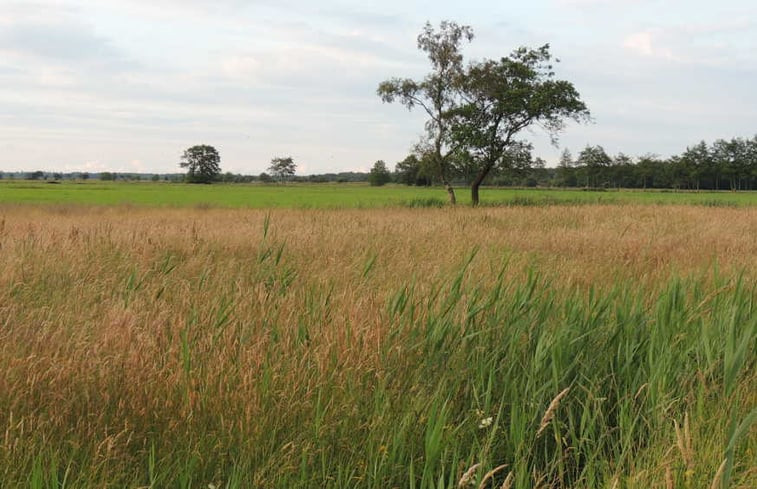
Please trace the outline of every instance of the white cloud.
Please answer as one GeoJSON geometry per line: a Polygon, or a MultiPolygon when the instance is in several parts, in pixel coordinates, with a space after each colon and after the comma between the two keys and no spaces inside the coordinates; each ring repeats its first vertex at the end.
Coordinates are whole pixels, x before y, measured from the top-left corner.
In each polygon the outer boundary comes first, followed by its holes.
{"type": "Polygon", "coordinates": [[[638,55],[667,59],[671,60],[675,58],[672,52],[669,48],[660,45],[658,36],[654,33],[649,31],[645,31],[632,34],[626,37],[622,46],[638,55]]]}
{"type": "Polygon", "coordinates": [[[90,161],[86,161],[82,163],[68,163],[63,166],[63,170],[67,172],[78,171],[83,171],[88,172],[97,173],[109,170],[109,166],[98,160],[94,160],[90,161]]]}
{"type": "Polygon", "coordinates": [[[556,0],[557,4],[569,6],[588,7],[592,7],[600,5],[618,7],[616,6],[627,4],[648,3],[652,0],[556,0]]]}
{"type": "Polygon", "coordinates": [[[149,168],[147,168],[145,164],[140,160],[136,159],[129,162],[129,168],[134,172],[140,173],[149,172],[149,168]]]}
{"type": "Polygon", "coordinates": [[[625,49],[637,55],[689,64],[698,64],[704,66],[742,68],[753,64],[757,59],[757,39],[754,34],[753,26],[757,25],[754,21],[742,19],[729,19],[718,22],[704,23],[682,23],[634,32],[625,37],[622,44],[625,49]]]}
{"type": "Polygon", "coordinates": [[[221,66],[224,73],[227,77],[236,80],[250,80],[259,76],[263,68],[263,64],[253,55],[247,55],[240,54],[229,56],[221,60],[221,66]]]}
{"type": "Polygon", "coordinates": [[[652,34],[649,32],[639,32],[630,35],[625,39],[623,45],[627,48],[639,54],[651,56],[655,53],[652,47],[652,34]]]}

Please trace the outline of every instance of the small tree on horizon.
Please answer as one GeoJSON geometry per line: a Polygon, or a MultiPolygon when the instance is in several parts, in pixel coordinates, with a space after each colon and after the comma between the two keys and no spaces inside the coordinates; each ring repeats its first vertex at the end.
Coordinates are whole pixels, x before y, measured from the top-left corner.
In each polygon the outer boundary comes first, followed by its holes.
{"type": "Polygon", "coordinates": [[[187,168],[186,182],[191,183],[203,183],[208,184],[215,180],[221,171],[220,166],[220,156],[218,152],[214,147],[207,145],[197,145],[187,149],[183,154],[180,167],[187,168]]]}
{"type": "Polygon", "coordinates": [[[285,157],[276,157],[271,160],[271,163],[268,169],[274,178],[281,182],[289,179],[295,174],[297,166],[290,155],[285,157]]]}
{"type": "Polygon", "coordinates": [[[369,182],[371,186],[382,186],[391,181],[391,175],[387,167],[385,162],[382,160],[377,160],[374,164],[370,172],[369,177],[369,182]]]}

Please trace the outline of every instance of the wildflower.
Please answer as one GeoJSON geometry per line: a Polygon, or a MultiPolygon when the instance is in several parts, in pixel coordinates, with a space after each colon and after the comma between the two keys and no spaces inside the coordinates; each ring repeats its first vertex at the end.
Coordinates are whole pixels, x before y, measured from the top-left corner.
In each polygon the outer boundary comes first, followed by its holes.
{"type": "Polygon", "coordinates": [[[482,418],[479,424],[479,429],[484,429],[490,427],[493,422],[493,417],[482,418]]]}

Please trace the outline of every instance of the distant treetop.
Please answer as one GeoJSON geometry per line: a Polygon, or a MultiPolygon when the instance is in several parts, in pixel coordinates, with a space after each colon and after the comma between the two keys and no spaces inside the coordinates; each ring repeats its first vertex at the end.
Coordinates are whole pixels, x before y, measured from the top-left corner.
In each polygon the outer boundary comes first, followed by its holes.
{"type": "Polygon", "coordinates": [[[182,156],[180,168],[187,168],[186,182],[191,183],[210,183],[215,180],[221,172],[220,165],[220,156],[218,152],[214,147],[207,145],[197,145],[186,149],[182,156]]]}

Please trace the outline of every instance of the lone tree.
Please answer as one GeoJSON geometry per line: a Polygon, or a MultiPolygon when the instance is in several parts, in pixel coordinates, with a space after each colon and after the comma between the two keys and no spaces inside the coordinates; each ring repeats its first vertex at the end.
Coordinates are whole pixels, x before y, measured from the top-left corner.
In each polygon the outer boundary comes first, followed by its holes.
{"type": "Polygon", "coordinates": [[[181,168],[187,168],[186,182],[191,183],[210,183],[215,180],[221,171],[219,164],[220,162],[220,156],[218,152],[214,147],[207,145],[197,145],[187,149],[184,153],[180,165],[181,168]]]}
{"type": "Polygon", "coordinates": [[[294,176],[296,169],[296,165],[291,156],[285,157],[277,157],[272,159],[268,169],[274,178],[280,181],[284,181],[294,176]]]}
{"type": "Polygon", "coordinates": [[[454,151],[450,144],[450,113],[459,106],[459,80],[464,70],[460,44],[473,39],[473,30],[468,26],[462,26],[450,21],[442,21],[438,31],[428,22],[417,39],[418,48],[426,53],[431,64],[431,72],[422,80],[395,78],[383,82],[379,85],[377,93],[385,103],[398,101],[410,110],[417,106],[421,107],[429,117],[425,125],[426,133],[422,146],[427,146],[430,157],[430,169],[446,188],[450,203],[455,204],[456,198],[451,182],[454,166],[450,158],[454,151]]]}
{"type": "Polygon", "coordinates": [[[426,136],[418,147],[421,152],[430,156],[429,171],[445,185],[451,203],[455,203],[455,193],[450,183],[452,175],[461,172],[470,179],[473,206],[479,204],[479,187],[493,170],[509,168],[512,152],[519,153],[527,145],[515,139],[517,133],[534,124],[547,130],[554,143],[567,118],[579,121],[589,118],[589,112],[571,83],[555,79],[548,44],[537,49],[519,48],[507,57],[473,63],[468,69],[464,68],[460,45],[465,40],[470,41],[473,37],[472,28],[443,20],[437,32],[428,22],[418,38],[418,47],[428,55],[433,70],[421,81],[395,78],[381,83],[377,92],[384,102],[398,101],[410,109],[419,106],[427,113],[426,136]]]}
{"type": "Polygon", "coordinates": [[[391,175],[387,167],[385,162],[382,160],[377,160],[370,171],[369,178],[369,182],[371,186],[382,186],[391,181],[391,175]]]}
{"type": "Polygon", "coordinates": [[[521,47],[508,56],[497,60],[486,60],[472,64],[460,78],[460,91],[464,102],[451,111],[450,133],[452,142],[469,154],[475,173],[471,186],[471,199],[474,206],[479,204],[479,188],[491,171],[499,166],[506,169],[513,158],[507,157],[513,152],[518,153],[525,143],[516,139],[516,135],[527,127],[535,125],[545,130],[556,144],[558,134],[564,127],[567,118],[580,122],[589,119],[589,112],[573,85],[569,81],[555,79],[549,45],[534,49],[521,47]]]}

